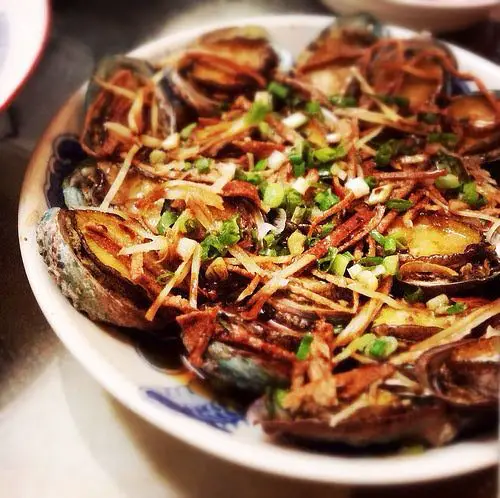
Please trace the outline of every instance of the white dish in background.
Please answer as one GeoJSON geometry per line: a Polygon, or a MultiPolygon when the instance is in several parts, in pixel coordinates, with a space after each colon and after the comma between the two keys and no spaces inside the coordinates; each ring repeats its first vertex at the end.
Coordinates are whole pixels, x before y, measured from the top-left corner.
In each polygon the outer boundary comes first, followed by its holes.
{"type": "MultiPolygon", "coordinates": [[[[392,455],[384,457],[371,456],[359,457],[320,453],[282,446],[268,441],[258,428],[252,426],[232,411],[189,389],[179,376],[169,375],[153,367],[141,357],[131,345],[113,335],[75,310],[53,282],[38,251],[35,236],[36,224],[47,207],[47,180],[59,175],[73,149],[67,145],[76,144],[74,134],[79,133],[84,91],[83,87],[63,107],[47,129],[34,153],[26,174],[21,195],[19,213],[19,240],[25,269],[36,298],[49,323],[69,350],[104,387],[130,409],[166,432],[205,452],[243,466],[291,478],[352,485],[385,485],[429,481],[467,473],[496,464],[498,457],[496,442],[492,436],[462,441],[415,456],[392,455]]],[[[320,16],[289,15],[238,20],[224,25],[256,24],[268,29],[274,42],[296,54],[330,22],[332,18],[320,16]]],[[[181,47],[203,32],[222,26],[218,25],[178,33],[152,42],[134,51],[131,55],[151,59],[159,58],[170,50],[181,47]]],[[[491,88],[500,88],[500,72],[497,66],[464,50],[452,47],[462,68],[475,73],[491,88]]],[[[406,37],[414,34],[406,30],[391,27],[393,36],[406,37]]]]}
{"type": "Polygon", "coordinates": [[[465,28],[487,18],[492,9],[500,4],[500,0],[322,0],[323,4],[338,14],[350,14],[365,12],[372,14],[382,22],[396,24],[419,31],[425,30],[435,33],[450,32],[465,28]]]}
{"type": "Polygon", "coordinates": [[[49,0],[0,0],[0,110],[4,109],[11,101],[34,69],[41,55],[48,36],[50,21],[50,11],[49,0]]]}

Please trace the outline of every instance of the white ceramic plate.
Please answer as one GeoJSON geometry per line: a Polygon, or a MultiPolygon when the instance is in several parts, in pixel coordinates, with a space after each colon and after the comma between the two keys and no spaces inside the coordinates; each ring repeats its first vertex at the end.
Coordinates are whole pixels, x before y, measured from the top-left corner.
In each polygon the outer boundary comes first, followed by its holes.
{"type": "MultiPolygon", "coordinates": [[[[498,456],[495,441],[489,438],[464,441],[416,456],[362,457],[356,458],[322,454],[281,446],[266,440],[259,428],[250,426],[242,415],[220,405],[187,386],[181,377],[166,374],[154,368],[141,357],[132,346],[118,339],[76,311],[62,295],[51,279],[37,249],[35,238],[36,224],[47,207],[47,197],[53,205],[59,203],[57,183],[78,158],[78,145],[74,134],[79,131],[84,88],[69,100],[52,122],[37,147],[27,171],[21,195],[19,214],[19,233],[22,255],[27,275],[40,307],[54,330],[72,353],[104,387],[132,410],[165,431],[210,454],[262,471],[295,478],[346,484],[385,484],[406,483],[438,479],[469,472],[495,464],[498,456]]],[[[323,16],[291,16],[235,20],[232,25],[255,24],[267,27],[275,43],[297,54],[331,19],[323,16]]],[[[220,26],[210,26],[205,28],[183,32],[160,39],[135,50],[131,55],[152,59],[159,57],[169,50],[182,46],[202,32],[220,26]]],[[[453,48],[462,67],[477,74],[491,87],[500,87],[500,72],[498,67],[463,50],[453,48]]],[[[395,28],[391,30],[394,36],[407,37],[411,32],[395,28]]]]}
{"type": "Polygon", "coordinates": [[[0,110],[6,107],[14,97],[33,70],[39,60],[49,32],[50,14],[49,0],[0,0],[0,110]]]}
{"type": "Polygon", "coordinates": [[[416,30],[425,30],[435,33],[449,32],[465,28],[487,18],[494,7],[499,5],[499,0],[358,0],[322,0],[325,6],[340,14],[350,14],[362,12],[369,12],[384,22],[397,24],[416,30]]]}

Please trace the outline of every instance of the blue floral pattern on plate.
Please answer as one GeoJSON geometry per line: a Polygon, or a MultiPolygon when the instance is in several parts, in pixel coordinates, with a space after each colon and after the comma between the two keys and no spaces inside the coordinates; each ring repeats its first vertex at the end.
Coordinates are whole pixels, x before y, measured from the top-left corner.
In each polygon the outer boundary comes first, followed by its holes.
{"type": "Polygon", "coordinates": [[[52,154],[49,161],[45,186],[44,188],[45,196],[48,207],[65,207],[62,189],[62,183],[65,177],[69,175],[75,168],[80,163],[87,157],[80,144],[78,136],[73,134],[64,134],[57,137],[52,144],[52,154]]]}
{"type": "Polygon", "coordinates": [[[228,432],[233,432],[240,423],[247,423],[244,415],[233,410],[227,408],[214,401],[205,398],[197,394],[188,386],[177,386],[175,387],[153,388],[143,388],[142,390],[148,398],[158,402],[164,406],[223,431],[228,432]]]}

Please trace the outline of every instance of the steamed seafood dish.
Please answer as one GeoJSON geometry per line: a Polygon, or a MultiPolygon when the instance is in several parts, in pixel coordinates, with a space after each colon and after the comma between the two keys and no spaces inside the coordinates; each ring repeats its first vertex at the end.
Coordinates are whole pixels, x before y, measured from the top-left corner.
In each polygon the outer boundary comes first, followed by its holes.
{"type": "Polygon", "coordinates": [[[228,28],[205,34],[184,49],[151,62],[119,56],[102,60],[89,82],[80,142],[87,156],[61,184],[66,208],[50,208],[39,223],[37,241],[48,270],[72,305],[93,320],[159,337],[178,337],[183,343],[185,364],[210,386],[250,398],[249,417],[271,437],[303,443],[340,443],[353,446],[417,443],[435,447],[495,426],[498,413],[500,323],[500,190],[496,181],[500,166],[500,100],[473,74],[462,72],[451,50],[429,37],[393,39],[374,19],[358,16],[337,19],[289,64],[285,47],[274,46],[268,33],[258,27],[228,28]]]}

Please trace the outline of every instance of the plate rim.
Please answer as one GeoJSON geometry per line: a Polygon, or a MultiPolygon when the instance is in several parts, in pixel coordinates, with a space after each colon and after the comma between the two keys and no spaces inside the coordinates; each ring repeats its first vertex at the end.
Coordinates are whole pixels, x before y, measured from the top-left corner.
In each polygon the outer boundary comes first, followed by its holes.
{"type": "MultiPolygon", "coordinates": [[[[291,452],[278,445],[264,444],[250,444],[177,413],[160,407],[142,397],[137,386],[112,365],[79,334],[60,326],[56,311],[43,296],[43,286],[36,280],[36,270],[30,260],[39,257],[37,249],[23,233],[26,216],[24,205],[31,177],[39,170],[39,157],[70,104],[79,99],[86,83],[64,103],[46,128],[34,150],[25,173],[20,195],[18,217],[18,232],[23,263],[30,285],[38,304],[51,327],[71,353],[84,367],[92,377],[127,408],[168,434],[207,454],[256,471],[302,480],[343,485],[396,485],[427,482],[470,473],[494,465],[497,459],[495,442],[471,441],[461,447],[454,445],[427,452],[422,457],[418,456],[390,459],[375,457],[352,458],[332,455],[325,456],[298,450],[291,452]],[[481,451],[473,458],[466,458],[467,453],[477,446],[481,451]],[[455,461],[451,469],[447,464],[450,457],[455,461]],[[361,463],[364,472],[359,472],[361,463]],[[311,463],[303,464],[306,459],[311,463]]],[[[179,38],[189,39],[209,30],[225,26],[257,23],[269,29],[277,25],[284,27],[295,24],[306,25],[320,29],[335,16],[286,14],[288,15],[270,15],[228,20],[180,31],[159,37],[131,51],[130,55],[143,56],[161,46],[168,46],[168,42],[178,42],[179,38]]],[[[468,55],[493,68],[500,68],[494,64],[466,50],[468,55]]],[[[393,32],[410,35],[412,31],[390,26],[393,32]]],[[[47,272],[44,286],[53,285],[47,272]]],[[[66,300],[64,307],[72,305],[66,300]]],[[[460,53],[463,49],[453,47],[460,53]]]]}
{"type": "Polygon", "coordinates": [[[470,0],[449,0],[444,3],[433,0],[388,0],[389,3],[402,6],[405,6],[430,10],[464,10],[468,11],[479,10],[483,10],[487,8],[491,8],[498,4],[498,0],[474,0],[474,3],[470,3],[470,0]]]}
{"type": "Polygon", "coordinates": [[[41,37],[40,42],[31,60],[29,67],[22,78],[18,81],[6,95],[3,101],[0,100],[0,112],[5,111],[13,102],[32,75],[40,62],[41,62],[46,46],[47,47],[53,21],[53,15],[50,0],[40,0],[41,7],[45,16],[42,21],[43,25],[43,33],[41,37]]]}
{"type": "Polygon", "coordinates": [[[470,0],[449,0],[444,3],[433,0],[388,0],[388,2],[396,5],[405,6],[430,10],[465,10],[469,11],[478,10],[482,10],[486,8],[490,8],[498,4],[498,0],[474,0],[474,3],[470,3],[470,0]]]}

